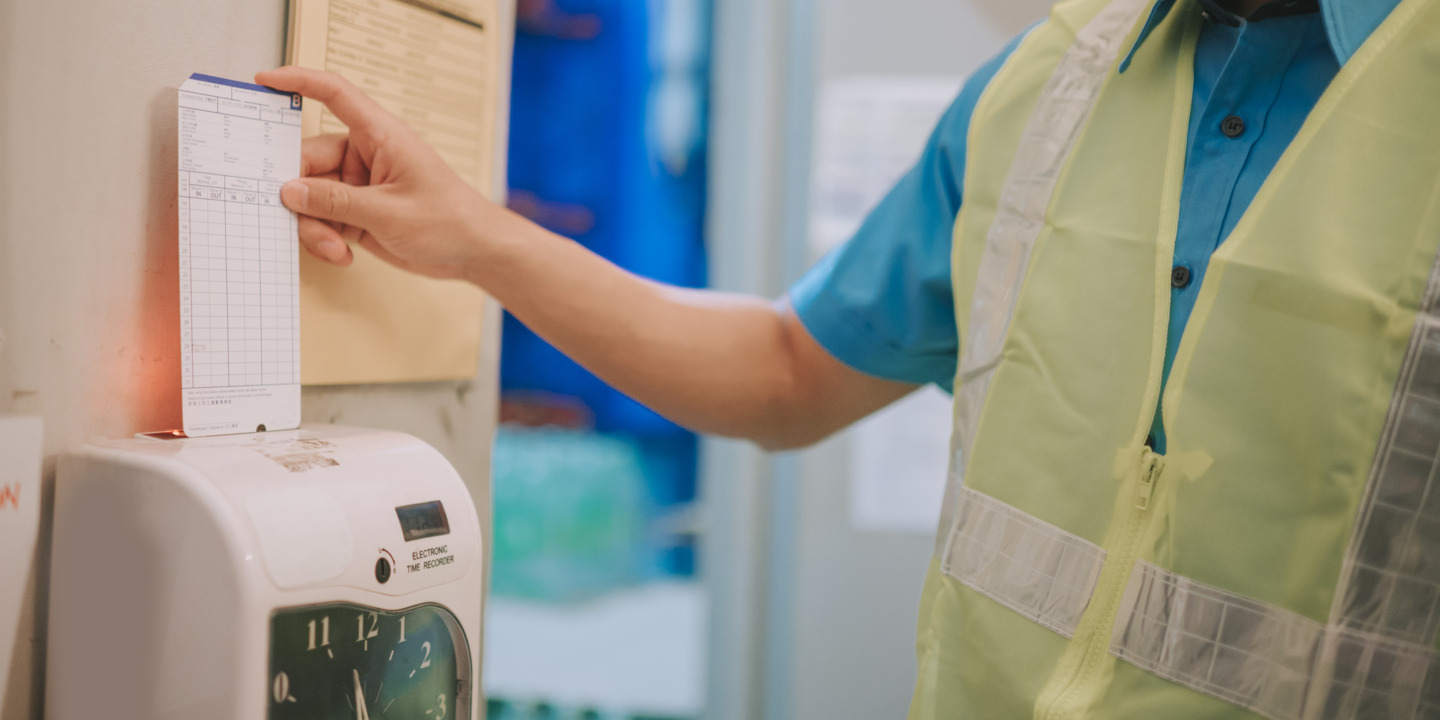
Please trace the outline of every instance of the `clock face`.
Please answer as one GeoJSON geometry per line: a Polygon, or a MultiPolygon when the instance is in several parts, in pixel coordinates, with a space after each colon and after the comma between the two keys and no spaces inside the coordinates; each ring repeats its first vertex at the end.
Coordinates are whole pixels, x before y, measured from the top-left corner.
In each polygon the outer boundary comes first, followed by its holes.
{"type": "Polygon", "coordinates": [[[442,606],[426,604],[399,611],[386,611],[353,604],[337,603],[281,609],[271,615],[268,720],[468,720],[470,716],[470,669],[468,645],[458,620],[442,606]]]}

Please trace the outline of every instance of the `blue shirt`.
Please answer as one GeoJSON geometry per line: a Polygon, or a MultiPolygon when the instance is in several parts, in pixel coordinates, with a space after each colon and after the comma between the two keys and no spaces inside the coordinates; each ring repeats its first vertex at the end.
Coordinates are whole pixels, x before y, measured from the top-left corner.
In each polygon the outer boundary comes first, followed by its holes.
{"type": "MultiPolygon", "coordinates": [[[[1194,58],[1194,87],[1174,262],[1189,274],[1188,282],[1173,284],[1164,371],[1167,377],[1212,253],[1229,234],[1331,80],[1400,0],[1320,0],[1318,12],[1291,14],[1299,0],[1275,0],[1245,22],[1205,0],[1158,1],[1136,43],[1137,48],[1170,11],[1207,13],[1194,58]]],[[[950,274],[953,224],[962,202],[967,137],[971,116],[982,92],[1024,36],[1016,38],[971,76],[932,134],[918,162],[888,193],[847,243],[818,262],[790,290],[790,299],[805,328],[837,359],[867,374],[893,380],[952,388],[959,347],[950,274]]],[[[1157,409],[1156,450],[1165,451],[1157,409]]]]}

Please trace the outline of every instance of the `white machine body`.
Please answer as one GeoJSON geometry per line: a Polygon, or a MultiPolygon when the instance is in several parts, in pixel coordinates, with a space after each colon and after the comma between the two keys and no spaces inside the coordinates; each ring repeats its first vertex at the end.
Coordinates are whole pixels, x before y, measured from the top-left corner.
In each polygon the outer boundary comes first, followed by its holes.
{"type": "Polygon", "coordinates": [[[462,479],[437,451],[411,436],[394,432],[316,425],[292,431],[192,439],[134,439],[100,443],[60,459],[56,488],[47,659],[46,715],[50,720],[330,718],[477,718],[483,561],[480,523],[462,479]],[[419,636],[416,608],[451,631],[454,658],[444,658],[445,637],[419,636]],[[425,679],[444,668],[457,677],[425,679]]]}

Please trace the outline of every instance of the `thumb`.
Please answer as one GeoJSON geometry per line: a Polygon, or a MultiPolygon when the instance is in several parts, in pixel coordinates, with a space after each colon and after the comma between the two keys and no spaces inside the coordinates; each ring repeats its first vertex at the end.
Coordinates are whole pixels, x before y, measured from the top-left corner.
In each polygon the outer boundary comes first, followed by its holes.
{"type": "Polygon", "coordinates": [[[300,214],[363,228],[370,228],[379,215],[376,206],[379,199],[372,188],[355,186],[334,180],[317,178],[303,178],[290,181],[281,188],[281,199],[286,207],[300,214]]]}

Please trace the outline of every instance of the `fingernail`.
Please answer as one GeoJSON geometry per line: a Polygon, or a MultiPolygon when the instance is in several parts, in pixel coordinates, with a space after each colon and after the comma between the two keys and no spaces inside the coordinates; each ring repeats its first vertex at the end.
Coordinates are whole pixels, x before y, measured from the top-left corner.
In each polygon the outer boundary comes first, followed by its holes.
{"type": "Polygon", "coordinates": [[[283,186],[281,194],[282,200],[286,206],[293,210],[299,210],[304,208],[308,199],[308,185],[302,181],[296,180],[292,180],[283,186]]]}
{"type": "Polygon", "coordinates": [[[320,248],[323,255],[328,258],[334,260],[339,260],[343,258],[345,254],[345,243],[332,239],[328,239],[320,242],[320,248]]]}

